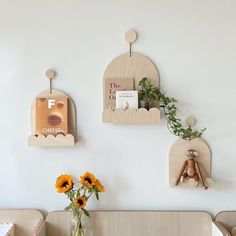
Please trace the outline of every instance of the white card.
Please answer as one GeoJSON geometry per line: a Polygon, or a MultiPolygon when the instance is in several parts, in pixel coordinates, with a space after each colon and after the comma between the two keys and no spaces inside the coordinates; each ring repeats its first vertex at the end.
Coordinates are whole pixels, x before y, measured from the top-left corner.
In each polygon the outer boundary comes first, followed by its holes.
{"type": "Polygon", "coordinates": [[[116,91],[116,109],[127,109],[129,108],[138,109],[138,91],[116,91]]]}

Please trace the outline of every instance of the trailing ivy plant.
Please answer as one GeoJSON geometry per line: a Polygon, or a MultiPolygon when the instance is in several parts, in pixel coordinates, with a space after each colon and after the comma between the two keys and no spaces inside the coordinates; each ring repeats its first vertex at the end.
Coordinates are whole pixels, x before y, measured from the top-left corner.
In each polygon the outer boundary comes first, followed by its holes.
{"type": "Polygon", "coordinates": [[[150,103],[153,101],[157,100],[159,93],[160,95],[160,90],[159,88],[154,86],[151,81],[146,78],[143,78],[139,83],[140,88],[141,86],[141,90],[139,90],[139,97],[140,101],[144,101],[150,103]]]}
{"type": "Polygon", "coordinates": [[[154,101],[159,101],[160,103],[160,107],[163,108],[164,112],[165,119],[167,120],[167,126],[169,131],[174,135],[186,140],[190,140],[194,138],[201,137],[204,132],[206,128],[198,130],[194,130],[190,127],[185,128],[182,123],[180,118],[177,118],[177,108],[176,106],[177,100],[174,98],[169,97],[162,93],[159,88],[154,86],[151,81],[147,78],[143,78],[139,83],[139,85],[141,88],[139,91],[139,99],[150,103],[154,101]]]}

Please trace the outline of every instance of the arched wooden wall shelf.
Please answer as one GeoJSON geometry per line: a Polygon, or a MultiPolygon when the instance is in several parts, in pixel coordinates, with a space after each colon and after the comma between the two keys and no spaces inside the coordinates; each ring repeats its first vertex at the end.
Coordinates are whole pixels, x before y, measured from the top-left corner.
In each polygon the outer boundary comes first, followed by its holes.
{"type": "Polygon", "coordinates": [[[201,139],[199,138],[195,138],[191,140],[186,140],[180,139],[174,143],[170,150],[169,155],[169,182],[172,187],[185,188],[192,188],[199,187],[199,188],[203,187],[199,181],[199,183],[198,187],[196,181],[192,178],[186,179],[183,183],[179,182],[176,186],[176,182],[184,162],[186,161],[187,157],[186,158],[186,153],[190,150],[194,150],[198,152],[198,156],[196,157],[196,161],[197,161],[201,170],[202,176],[204,181],[205,181],[207,188],[212,187],[214,182],[211,177],[211,152],[209,147],[207,143],[201,139]]]}
{"type": "MultiPolygon", "coordinates": [[[[30,146],[45,147],[65,147],[74,146],[76,141],[77,141],[77,136],[76,115],[76,108],[74,103],[70,97],[67,94],[60,90],[54,89],[51,88],[51,80],[50,82],[50,89],[44,91],[37,95],[33,102],[32,101],[31,110],[31,134],[28,138],[28,145],[30,146]],[[59,134],[55,136],[51,134],[47,135],[48,136],[40,135],[42,134],[38,135],[36,133],[35,120],[36,108],[36,104],[35,102],[36,98],[55,98],[63,96],[67,97],[68,113],[67,122],[68,120],[68,134],[65,135],[59,134]]],[[[50,80],[52,79],[47,76],[50,80]]]]}
{"type": "Polygon", "coordinates": [[[106,123],[158,123],[160,120],[160,114],[159,105],[155,104],[154,108],[150,109],[149,111],[144,108],[136,109],[132,109],[130,108],[126,110],[120,109],[111,109],[110,107],[106,107],[105,100],[105,83],[108,78],[130,78],[134,79],[134,90],[138,90],[138,84],[141,79],[145,77],[149,78],[155,86],[160,87],[160,80],[158,71],[156,67],[152,61],[148,58],[142,54],[138,53],[131,52],[131,44],[135,41],[137,36],[135,32],[131,30],[126,33],[126,39],[130,45],[130,52],[119,56],[113,60],[111,62],[107,67],[104,73],[103,80],[103,110],[102,121],[106,123]]]}

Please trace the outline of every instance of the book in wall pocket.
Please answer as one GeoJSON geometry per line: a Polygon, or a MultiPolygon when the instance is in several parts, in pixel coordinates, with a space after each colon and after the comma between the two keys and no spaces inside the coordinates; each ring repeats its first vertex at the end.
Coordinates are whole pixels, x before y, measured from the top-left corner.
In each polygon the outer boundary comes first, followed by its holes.
{"type": "Polygon", "coordinates": [[[59,96],[61,97],[41,98],[36,98],[35,102],[36,106],[35,123],[35,129],[36,135],[42,135],[47,136],[50,134],[57,136],[55,135],[61,134],[65,135],[68,134],[68,101],[66,96],[59,96]]]}
{"type": "Polygon", "coordinates": [[[116,91],[116,109],[127,109],[129,108],[138,109],[138,91],[116,91]]]}
{"type": "Polygon", "coordinates": [[[104,88],[104,108],[115,108],[116,104],[116,91],[127,91],[134,90],[134,78],[128,78],[124,77],[116,78],[117,77],[111,78],[110,77],[105,79],[104,88]]]}

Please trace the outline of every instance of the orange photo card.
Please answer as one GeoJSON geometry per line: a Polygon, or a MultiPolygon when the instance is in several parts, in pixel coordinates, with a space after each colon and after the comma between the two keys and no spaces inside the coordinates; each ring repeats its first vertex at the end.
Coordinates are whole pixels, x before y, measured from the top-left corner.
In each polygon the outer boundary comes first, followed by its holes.
{"type": "Polygon", "coordinates": [[[68,132],[68,104],[67,97],[65,96],[59,96],[61,97],[51,98],[36,98],[36,118],[36,122],[35,126],[37,135],[41,134],[45,136],[49,135],[50,134],[54,135],[61,134],[66,135],[68,132]]]}

